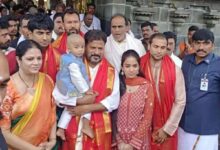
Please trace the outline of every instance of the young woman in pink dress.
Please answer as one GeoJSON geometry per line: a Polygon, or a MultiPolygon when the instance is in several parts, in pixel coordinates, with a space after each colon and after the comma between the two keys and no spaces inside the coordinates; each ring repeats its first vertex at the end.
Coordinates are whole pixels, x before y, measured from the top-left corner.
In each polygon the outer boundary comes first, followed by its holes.
{"type": "Polygon", "coordinates": [[[129,50],[124,52],[122,56],[120,79],[121,79],[121,99],[117,115],[117,132],[116,136],[117,142],[117,146],[119,150],[150,150],[151,129],[154,101],[153,88],[149,81],[144,78],[140,71],[140,58],[138,54],[133,50],[129,50]]]}

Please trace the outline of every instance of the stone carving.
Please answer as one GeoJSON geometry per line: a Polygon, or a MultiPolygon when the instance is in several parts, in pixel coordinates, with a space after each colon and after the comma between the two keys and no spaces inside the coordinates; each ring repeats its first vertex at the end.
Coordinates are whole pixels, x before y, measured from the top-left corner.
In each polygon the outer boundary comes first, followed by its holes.
{"type": "Polygon", "coordinates": [[[177,10],[171,11],[170,16],[170,20],[173,24],[174,30],[177,34],[180,30],[180,28],[183,24],[184,23],[185,23],[187,18],[189,17],[190,13],[182,8],[178,8],[177,10]]]}
{"type": "Polygon", "coordinates": [[[216,26],[215,25],[219,23],[220,17],[220,13],[216,10],[212,10],[212,11],[205,13],[204,13],[203,17],[206,24],[208,28],[212,28],[216,26]]]}
{"type": "Polygon", "coordinates": [[[140,21],[144,21],[151,20],[152,15],[155,13],[154,8],[144,7],[140,7],[135,9],[134,9],[133,13],[135,20],[140,21]]]}

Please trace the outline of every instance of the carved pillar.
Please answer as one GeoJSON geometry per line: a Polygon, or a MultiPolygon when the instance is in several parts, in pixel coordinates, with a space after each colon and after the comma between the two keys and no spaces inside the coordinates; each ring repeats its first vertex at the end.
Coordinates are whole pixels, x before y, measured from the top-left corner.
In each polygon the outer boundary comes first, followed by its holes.
{"type": "Polygon", "coordinates": [[[176,33],[180,33],[181,28],[184,22],[185,24],[186,20],[189,16],[190,15],[189,12],[185,11],[185,10],[181,8],[174,11],[171,11],[170,15],[170,19],[173,24],[174,30],[176,33]]]}
{"type": "Polygon", "coordinates": [[[145,7],[141,7],[134,9],[133,13],[134,15],[135,20],[138,21],[147,21],[151,20],[152,15],[155,13],[153,9],[154,8],[150,8],[146,6],[145,7]]]}
{"type": "Polygon", "coordinates": [[[203,19],[204,18],[205,23],[210,30],[214,30],[212,29],[216,26],[215,25],[219,23],[220,18],[220,14],[216,11],[210,11],[212,12],[204,13],[203,19]]]}

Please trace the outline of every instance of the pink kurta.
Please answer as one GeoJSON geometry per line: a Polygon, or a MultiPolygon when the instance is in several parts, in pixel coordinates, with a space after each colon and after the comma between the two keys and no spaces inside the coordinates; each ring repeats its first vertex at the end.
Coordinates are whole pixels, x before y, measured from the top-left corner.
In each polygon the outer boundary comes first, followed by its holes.
{"type": "Polygon", "coordinates": [[[118,129],[117,140],[119,144],[122,140],[125,143],[130,144],[134,149],[149,150],[150,148],[151,131],[150,133],[151,126],[153,109],[153,89],[151,85],[146,82],[145,84],[140,85],[136,91],[132,93],[127,92],[122,96],[118,110],[117,123],[117,127],[118,129]]]}

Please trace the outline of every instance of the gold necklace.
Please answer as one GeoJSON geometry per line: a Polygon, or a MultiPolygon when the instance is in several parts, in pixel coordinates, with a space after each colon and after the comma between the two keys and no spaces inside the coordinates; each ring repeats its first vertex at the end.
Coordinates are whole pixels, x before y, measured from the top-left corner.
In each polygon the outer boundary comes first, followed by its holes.
{"type": "Polygon", "coordinates": [[[33,88],[35,80],[35,76],[34,74],[34,79],[31,87],[29,86],[21,76],[18,70],[19,79],[20,78],[27,88],[33,88]]]}

